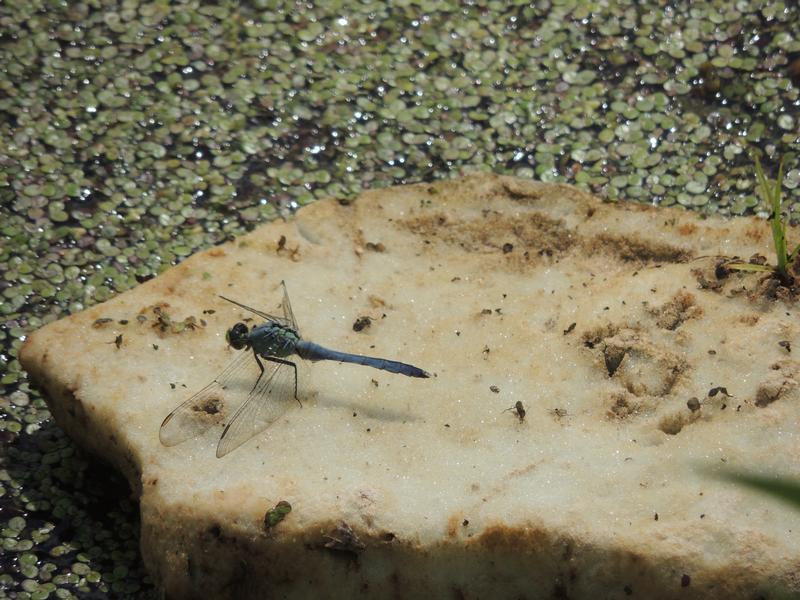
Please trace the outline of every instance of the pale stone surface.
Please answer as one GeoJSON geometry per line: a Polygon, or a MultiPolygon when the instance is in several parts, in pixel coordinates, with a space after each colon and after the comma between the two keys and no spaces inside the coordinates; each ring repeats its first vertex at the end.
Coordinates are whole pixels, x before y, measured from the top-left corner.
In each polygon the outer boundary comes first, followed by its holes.
{"type": "Polygon", "coordinates": [[[759,219],[705,220],[681,211],[601,203],[574,188],[482,175],[449,182],[370,191],[348,206],[331,199],[306,207],[288,222],[271,223],[236,241],[200,254],[126,294],[34,333],[22,351],[23,365],[48,393],[57,422],[80,443],[121,468],[141,496],[142,548],[147,566],[169,597],[352,597],[359,594],[411,597],[564,597],[640,598],[773,597],[773,589],[800,593],[800,513],[755,493],[703,476],[697,465],[746,467],[762,472],[792,473],[800,456],[798,429],[798,310],[754,274],[715,277],[715,255],[770,255],[769,227],[759,219]],[[214,454],[221,426],[171,449],[159,444],[159,425],[172,408],[210,380],[234,354],[225,344],[224,331],[245,314],[216,297],[221,293],[274,313],[284,278],[304,337],[335,349],[408,361],[436,375],[430,379],[412,379],[359,366],[299,361],[302,407],[291,408],[276,424],[220,460],[214,454]],[[265,529],[264,514],[283,499],[293,507],[283,522],[265,529]],[[178,332],[152,309],[159,303],[174,323],[192,316],[203,325],[178,332]],[[360,315],[374,317],[370,327],[354,333],[352,325],[360,315]],[[510,408],[519,400],[527,412],[524,422],[510,408]]]}

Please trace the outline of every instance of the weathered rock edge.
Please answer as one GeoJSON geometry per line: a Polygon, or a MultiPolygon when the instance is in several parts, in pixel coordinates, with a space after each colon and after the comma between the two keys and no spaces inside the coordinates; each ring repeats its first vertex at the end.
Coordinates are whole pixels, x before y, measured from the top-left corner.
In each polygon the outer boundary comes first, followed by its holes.
{"type": "MultiPolygon", "coordinates": [[[[120,468],[141,500],[143,555],[150,571],[169,597],[340,597],[367,596],[554,597],[616,597],[681,598],[770,596],[771,588],[800,593],[798,547],[754,528],[725,537],[725,522],[709,528],[707,521],[642,532],[637,544],[605,523],[597,532],[580,519],[575,498],[561,498],[567,520],[575,518],[575,527],[556,527],[550,511],[542,518],[525,509],[512,517],[496,512],[469,520],[458,506],[449,510],[448,526],[435,532],[381,527],[371,512],[324,503],[305,519],[295,511],[281,524],[265,531],[247,504],[239,514],[222,487],[216,504],[191,506],[191,495],[167,501],[160,472],[167,469],[163,447],[141,445],[172,404],[160,397],[142,404],[159,406],[158,418],[150,418],[143,436],[123,428],[134,407],[115,415],[124,394],[111,404],[96,400],[91,363],[75,363],[70,353],[91,352],[97,343],[97,329],[88,327],[107,314],[134,314],[144,309],[142,299],[171,299],[181,314],[198,314],[187,307],[214,288],[186,290],[188,281],[199,282],[214,258],[254,245],[268,255],[266,240],[290,240],[265,259],[297,273],[314,247],[328,244],[343,257],[325,224],[335,223],[358,262],[379,231],[364,232],[357,221],[378,204],[405,203],[407,213],[393,216],[392,226],[415,239],[413,254],[424,264],[428,245],[442,245],[464,255],[465,273],[476,279],[492,277],[475,266],[531,277],[539,269],[573,261],[593,263],[603,257],[615,264],[607,278],[625,279],[661,268],[696,284],[698,269],[713,269],[713,256],[770,252],[766,224],[755,219],[701,220],[696,214],[631,205],[606,205],[573,188],[480,174],[455,181],[367,192],[349,206],[330,199],[302,209],[294,222],[269,224],[243,238],[197,255],[133,291],[35,332],[24,346],[20,359],[31,376],[46,392],[54,418],[78,443],[120,468]],[[706,560],[715,543],[724,545],[729,561],[706,560]],[[520,209],[518,216],[507,212],[516,204],[520,209]],[[695,528],[701,533],[695,540],[688,533],[695,528]]],[[[673,439],[685,426],[699,427],[694,416],[654,407],[679,395],[660,369],[680,370],[684,356],[651,349],[634,328],[607,327],[597,315],[578,314],[588,322],[574,329],[575,351],[620,388],[597,391],[608,400],[595,418],[642,418],[673,439]],[[644,368],[636,363],[625,372],[625,355],[645,356],[644,368]]],[[[757,382],[739,406],[764,421],[797,426],[796,365],[787,362],[775,370],[782,382],[773,398],[761,390],[769,383],[757,382]]],[[[713,289],[690,288],[692,297],[728,299],[757,323],[782,310],[796,321],[795,307],[758,297],[754,275],[736,275],[713,289]]],[[[685,305],[675,292],[653,302],[663,330],[697,317],[685,305]]],[[[769,527],[782,522],[798,527],[791,512],[764,502],[746,511],[770,512],[769,527]]],[[[207,461],[210,478],[217,466],[211,453],[190,460],[193,470],[207,461]]],[[[797,436],[780,450],[796,464],[797,436]]],[[[587,487],[583,506],[590,507],[596,490],[587,487]]],[[[436,515],[415,514],[422,529],[436,515]]],[[[149,389],[150,371],[137,375],[143,388],[149,389]]],[[[561,319],[556,325],[566,339],[569,323],[561,319]]],[[[444,360],[436,370],[445,378],[449,367],[444,360]]],[[[796,339],[797,329],[785,330],[783,337],[796,339]]],[[[615,307],[610,314],[621,319],[625,312],[615,307]]],[[[181,347],[179,336],[172,344],[174,353],[181,347]]],[[[652,445],[673,443],[660,437],[652,445]]],[[[436,348],[422,356],[431,360],[436,348]]],[[[739,510],[726,505],[727,515],[739,510]]]]}

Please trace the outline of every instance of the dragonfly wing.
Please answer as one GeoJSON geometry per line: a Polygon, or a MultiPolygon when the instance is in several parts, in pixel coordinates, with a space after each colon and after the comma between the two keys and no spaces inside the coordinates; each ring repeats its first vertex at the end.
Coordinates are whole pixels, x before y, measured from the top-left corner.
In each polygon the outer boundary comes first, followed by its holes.
{"type": "Polygon", "coordinates": [[[263,361],[265,366],[264,374],[259,382],[233,416],[224,430],[219,442],[216,455],[221,458],[267,428],[278,419],[295,403],[295,371],[291,366],[267,361],[263,361]]]}
{"type": "Polygon", "coordinates": [[[241,404],[258,375],[259,370],[252,355],[248,352],[242,352],[232,360],[217,378],[177,407],[168,415],[162,423],[159,434],[160,442],[166,446],[173,446],[193,437],[197,437],[213,426],[224,422],[241,404]]]}
{"type": "Polygon", "coordinates": [[[289,324],[296,332],[299,331],[297,323],[292,310],[285,281],[281,280],[281,285],[283,289],[283,297],[282,306],[285,317],[289,324]]]}
{"type": "Polygon", "coordinates": [[[273,321],[283,325],[293,326],[291,322],[287,318],[274,315],[258,310],[221,295],[219,297],[227,301],[268,321],[273,321]]]}

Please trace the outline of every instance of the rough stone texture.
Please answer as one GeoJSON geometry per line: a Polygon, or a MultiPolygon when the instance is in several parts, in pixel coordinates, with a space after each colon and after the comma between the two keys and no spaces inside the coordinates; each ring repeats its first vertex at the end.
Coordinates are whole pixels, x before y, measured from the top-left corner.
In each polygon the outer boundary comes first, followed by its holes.
{"type": "Polygon", "coordinates": [[[738,467],[785,474],[799,458],[797,366],[790,347],[800,348],[797,309],[787,291],[764,283],[760,274],[724,273],[716,256],[771,254],[768,226],[758,219],[700,220],[696,214],[601,202],[572,188],[480,174],[455,181],[373,191],[346,205],[331,199],[308,206],[287,222],[273,222],[238,240],[199,254],[129,293],[35,332],[23,348],[22,362],[50,397],[50,407],[59,424],[82,444],[122,469],[141,498],[143,556],[168,597],[351,597],[358,595],[457,597],[748,597],[800,591],[800,513],[712,477],[700,468],[738,467]],[[351,365],[300,362],[302,408],[292,408],[276,424],[221,460],[213,456],[222,423],[198,438],[167,449],[158,442],[159,425],[173,408],[218,373],[235,352],[225,347],[224,332],[244,314],[216,297],[220,292],[267,311],[275,311],[285,278],[303,335],[333,348],[412,362],[436,375],[428,380],[411,379],[351,365]],[[284,520],[267,529],[263,518],[282,500],[293,507],[284,520]],[[352,324],[365,315],[375,319],[357,333],[352,324]],[[521,400],[526,416],[507,410],[521,400]]]}

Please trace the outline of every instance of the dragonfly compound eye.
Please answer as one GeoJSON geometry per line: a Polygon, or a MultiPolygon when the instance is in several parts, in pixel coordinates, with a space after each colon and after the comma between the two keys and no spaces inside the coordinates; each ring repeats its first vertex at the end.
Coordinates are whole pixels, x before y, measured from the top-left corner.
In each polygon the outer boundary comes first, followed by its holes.
{"type": "Polygon", "coordinates": [[[241,349],[248,345],[248,327],[243,323],[237,323],[226,333],[226,339],[230,346],[237,350],[241,349]]]}

